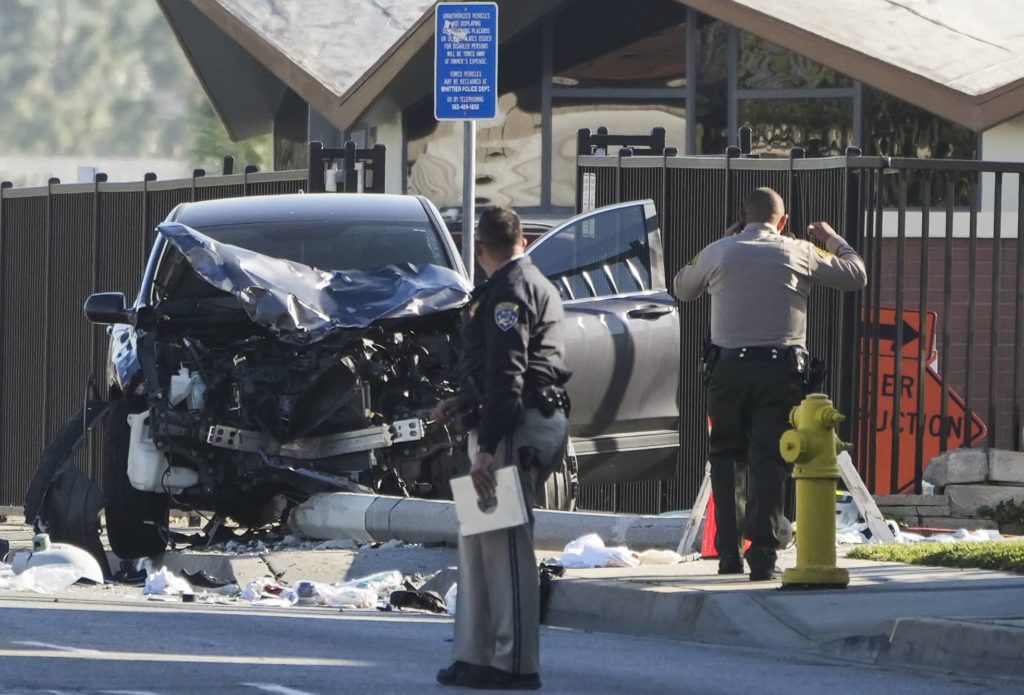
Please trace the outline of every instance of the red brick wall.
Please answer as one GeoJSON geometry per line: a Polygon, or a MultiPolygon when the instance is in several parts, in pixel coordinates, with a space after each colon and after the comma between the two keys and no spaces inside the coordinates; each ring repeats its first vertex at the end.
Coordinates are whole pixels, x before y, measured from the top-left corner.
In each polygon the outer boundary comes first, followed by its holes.
{"type": "MultiPolygon", "coordinates": [[[[1014,352],[1024,350],[1024,345],[1015,344],[1015,332],[1024,319],[1017,311],[1018,256],[1022,245],[1019,239],[1006,239],[996,243],[991,238],[976,241],[974,273],[971,272],[970,243],[969,239],[953,239],[949,256],[951,291],[947,298],[945,291],[947,253],[945,239],[928,240],[926,300],[921,303],[922,239],[905,239],[902,273],[903,309],[937,312],[936,345],[938,352],[938,370],[944,381],[968,401],[968,405],[985,421],[998,448],[1013,448],[1016,441],[1013,424],[1014,403],[1013,398],[1014,380],[1017,379],[1018,406],[1024,408],[1024,374],[1014,374],[1014,352]],[[1000,284],[993,295],[993,280],[996,257],[1001,271],[1000,284]],[[949,330],[948,350],[943,348],[943,332],[949,330]],[[989,403],[995,405],[995,420],[990,417],[989,403]],[[995,391],[990,391],[990,377],[995,374],[995,391]],[[968,344],[972,345],[970,365],[967,360],[968,344]],[[975,310],[969,312],[972,290],[975,310]],[[969,395],[967,391],[968,371],[971,379],[969,395]],[[992,331],[994,321],[996,329],[994,340],[992,331]]],[[[897,263],[897,240],[888,238],[882,241],[881,270],[871,282],[877,282],[882,306],[895,306],[901,271],[897,263]]],[[[870,258],[866,258],[870,276],[875,267],[870,258]]],[[[1024,355],[1018,362],[1024,366],[1024,355]]]]}

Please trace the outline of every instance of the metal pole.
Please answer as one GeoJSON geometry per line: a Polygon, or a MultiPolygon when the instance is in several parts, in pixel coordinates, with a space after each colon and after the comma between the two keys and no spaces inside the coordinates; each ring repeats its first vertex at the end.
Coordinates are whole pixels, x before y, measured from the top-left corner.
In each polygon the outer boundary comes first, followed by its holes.
{"type": "Polygon", "coordinates": [[[466,120],[464,124],[463,199],[462,234],[462,256],[470,281],[474,280],[475,251],[474,247],[475,221],[476,217],[475,208],[475,178],[476,120],[466,120]]]}

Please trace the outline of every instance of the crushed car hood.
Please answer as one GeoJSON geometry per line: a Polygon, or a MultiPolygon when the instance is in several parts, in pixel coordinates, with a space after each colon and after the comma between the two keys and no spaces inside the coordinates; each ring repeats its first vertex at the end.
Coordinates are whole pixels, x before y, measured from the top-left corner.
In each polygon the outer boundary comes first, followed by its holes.
{"type": "Polygon", "coordinates": [[[472,288],[465,277],[452,269],[434,265],[395,264],[370,271],[351,270],[326,271],[288,260],[270,257],[247,249],[219,242],[184,224],[170,222],[159,225],[158,231],[181,252],[200,277],[215,287],[236,297],[252,321],[271,330],[283,341],[300,344],[316,342],[338,329],[364,328],[379,320],[411,317],[458,308],[467,302],[472,288]]]}

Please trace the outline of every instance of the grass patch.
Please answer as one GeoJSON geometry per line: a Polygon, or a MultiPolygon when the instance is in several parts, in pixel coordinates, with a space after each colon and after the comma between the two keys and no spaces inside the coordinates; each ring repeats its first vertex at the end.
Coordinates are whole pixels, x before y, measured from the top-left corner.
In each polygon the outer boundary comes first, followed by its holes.
{"type": "Polygon", "coordinates": [[[1007,571],[1024,574],[1024,540],[1007,541],[942,543],[923,543],[880,545],[864,545],[856,547],[848,553],[848,557],[856,559],[907,563],[908,564],[1007,571]]]}

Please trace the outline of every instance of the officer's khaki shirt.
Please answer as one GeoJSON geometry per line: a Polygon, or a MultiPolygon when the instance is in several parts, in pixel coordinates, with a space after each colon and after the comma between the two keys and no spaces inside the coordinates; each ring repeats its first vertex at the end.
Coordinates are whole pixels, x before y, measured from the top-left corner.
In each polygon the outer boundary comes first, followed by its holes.
{"type": "Polygon", "coordinates": [[[866,272],[863,260],[842,238],[829,239],[827,252],[810,242],[781,235],[768,224],[749,224],[740,233],[719,240],[709,245],[674,277],[674,288],[677,298],[684,301],[694,300],[707,290],[711,297],[711,339],[714,344],[727,348],[758,346],[806,346],[806,305],[813,282],[846,291],[862,289],[866,283],[866,272]]]}

